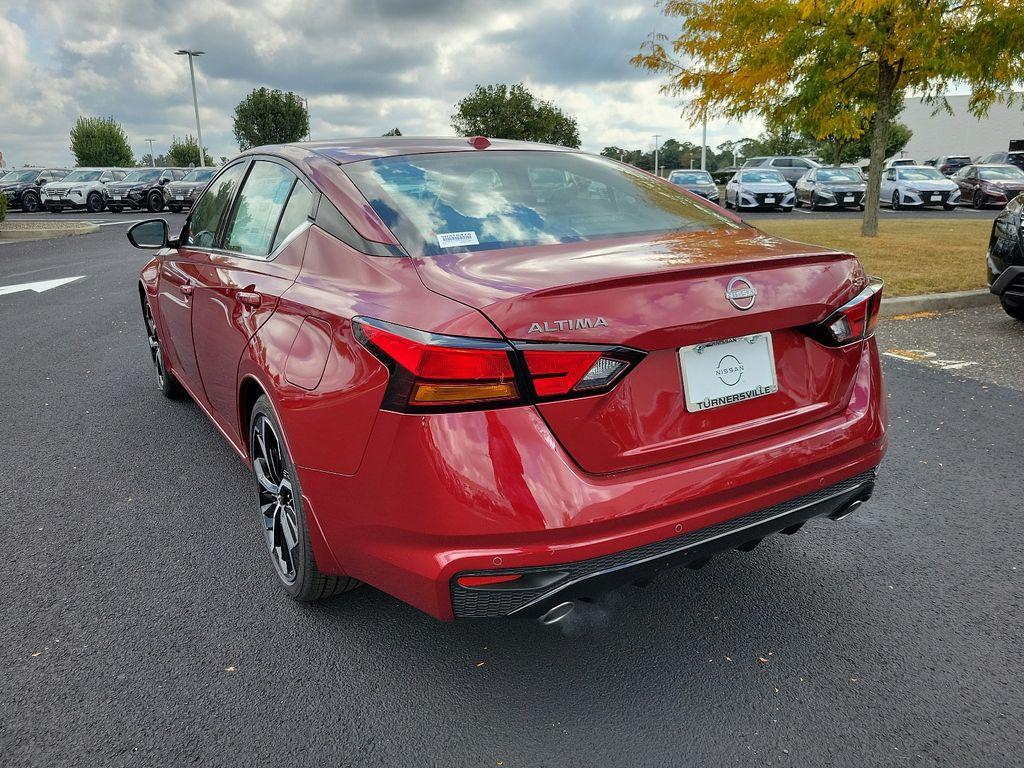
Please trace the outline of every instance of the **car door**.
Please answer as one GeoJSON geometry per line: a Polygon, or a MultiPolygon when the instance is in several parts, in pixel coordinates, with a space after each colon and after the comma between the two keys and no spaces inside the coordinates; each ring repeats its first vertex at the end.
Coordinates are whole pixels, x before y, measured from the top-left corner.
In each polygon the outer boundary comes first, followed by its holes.
{"type": "Polygon", "coordinates": [[[196,359],[206,398],[225,429],[231,432],[237,431],[238,366],[245,348],[256,332],[274,311],[280,296],[295,280],[301,267],[315,188],[283,161],[261,157],[252,163],[228,214],[216,247],[197,264],[191,323],[196,359]]]}
{"type": "Polygon", "coordinates": [[[976,166],[970,165],[961,169],[954,174],[953,179],[959,187],[962,199],[969,201],[973,193],[977,175],[976,166]]]}
{"type": "Polygon", "coordinates": [[[227,167],[213,180],[205,193],[193,208],[183,228],[178,248],[162,259],[160,264],[157,305],[162,334],[162,344],[175,374],[197,399],[204,399],[193,340],[191,316],[199,270],[214,247],[219,232],[250,162],[243,160],[227,167]]]}
{"type": "Polygon", "coordinates": [[[892,195],[895,188],[896,172],[895,168],[889,168],[884,173],[881,181],[880,190],[880,199],[883,204],[891,204],[892,195]]]}

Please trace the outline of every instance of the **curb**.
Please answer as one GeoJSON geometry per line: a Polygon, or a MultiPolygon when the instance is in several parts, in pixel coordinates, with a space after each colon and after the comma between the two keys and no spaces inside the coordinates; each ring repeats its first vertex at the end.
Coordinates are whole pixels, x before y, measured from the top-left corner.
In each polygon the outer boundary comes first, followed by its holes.
{"type": "Polygon", "coordinates": [[[987,289],[928,294],[887,298],[883,297],[880,315],[884,317],[926,311],[939,312],[973,307],[984,306],[997,302],[998,298],[987,289]]]}
{"type": "Polygon", "coordinates": [[[18,226],[19,223],[7,222],[6,226],[0,223],[0,244],[67,237],[94,233],[100,230],[99,225],[91,222],[68,222],[56,227],[41,227],[37,225],[28,227],[18,226]]]}

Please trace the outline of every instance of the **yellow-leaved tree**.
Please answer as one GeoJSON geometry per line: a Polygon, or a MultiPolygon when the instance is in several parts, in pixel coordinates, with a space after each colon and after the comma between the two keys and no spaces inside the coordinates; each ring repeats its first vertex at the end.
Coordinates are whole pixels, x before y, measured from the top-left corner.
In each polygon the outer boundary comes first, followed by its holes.
{"type": "Polygon", "coordinates": [[[703,114],[732,118],[755,114],[776,122],[797,117],[820,138],[858,139],[866,130],[871,131],[870,166],[862,235],[877,235],[880,179],[888,132],[904,96],[909,92],[931,101],[937,109],[948,108],[943,96],[953,88],[969,88],[971,113],[982,117],[994,102],[1011,102],[1021,97],[1011,89],[1024,83],[1024,27],[1021,0],[713,0],[661,0],[662,14],[682,20],[679,36],[652,35],[632,60],[633,65],[668,75],[663,92],[690,98],[688,110],[695,120],[703,114]]]}

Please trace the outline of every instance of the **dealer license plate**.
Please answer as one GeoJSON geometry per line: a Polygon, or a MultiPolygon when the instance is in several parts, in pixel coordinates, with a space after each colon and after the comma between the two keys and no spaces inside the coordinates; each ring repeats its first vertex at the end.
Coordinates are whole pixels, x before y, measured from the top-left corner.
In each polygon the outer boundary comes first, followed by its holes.
{"type": "Polygon", "coordinates": [[[844,198],[844,202],[854,202],[854,196],[852,195],[846,195],[844,198]]]}
{"type": "Polygon", "coordinates": [[[183,200],[185,196],[181,195],[175,195],[174,198],[176,200],[183,200]]]}
{"type": "Polygon", "coordinates": [[[941,201],[941,195],[939,194],[934,194],[930,197],[932,201],[941,201]]]}
{"type": "Polygon", "coordinates": [[[775,202],[775,197],[773,196],[766,196],[765,198],[765,202],[767,203],[771,203],[775,202]]]}
{"type": "Polygon", "coordinates": [[[115,200],[121,200],[123,196],[115,194],[110,197],[115,200]]]}
{"type": "Polygon", "coordinates": [[[760,333],[751,335],[684,347],[679,350],[686,411],[695,412],[728,405],[774,393],[778,388],[771,333],[760,333]]]}

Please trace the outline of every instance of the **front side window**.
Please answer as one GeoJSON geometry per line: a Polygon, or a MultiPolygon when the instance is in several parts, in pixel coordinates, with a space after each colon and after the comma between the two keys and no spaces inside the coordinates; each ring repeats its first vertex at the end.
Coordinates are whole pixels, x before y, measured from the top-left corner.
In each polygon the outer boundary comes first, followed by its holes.
{"type": "Polygon", "coordinates": [[[296,176],[282,165],[267,161],[255,161],[241,191],[234,215],[227,228],[223,247],[227,250],[254,256],[267,256],[270,252],[275,231],[296,176]]]}
{"type": "Polygon", "coordinates": [[[793,163],[789,158],[777,158],[772,161],[771,165],[775,167],[792,167],[793,163]]]}
{"type": "Polygon", "coordinates": [[[482,250],[587,241],[596,239],[685,231],[727,229],[738,225],[691,198],[678,188],[605,158],[572,152],[512,150],[483,152],[455,152],[392,157],[357,162],[344,166],[347,174],[411,255],[432,256],[460,250],[482,250]]]}
{"type": "Polygon", "coordinates": [[[188,221],[185,245],[208,248],[213,246],[220,222],[227,207],[233,198],[245,169],[245,163],[239,163],[226,169],[212,184],[196,205],[188,221]]]}

